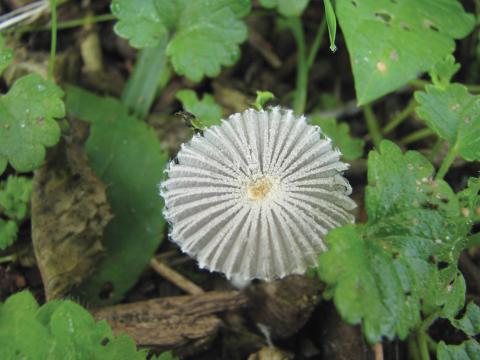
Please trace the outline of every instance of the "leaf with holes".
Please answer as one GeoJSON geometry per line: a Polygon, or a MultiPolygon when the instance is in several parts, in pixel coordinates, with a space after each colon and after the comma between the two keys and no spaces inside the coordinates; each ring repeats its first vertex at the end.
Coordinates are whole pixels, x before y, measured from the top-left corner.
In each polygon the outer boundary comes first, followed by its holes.
{"type": "Polygon", "coordinates": [[[45,147],[54,146],[60,139],[60,127],[55,119],[64,117],[65,111],[62,99],[63,93],[61,89],[51,82],[43,79],[38,74],[31,74],[17,80],[8,93],[0,98],[0,174],[5,168],[7,160],[19,172],[32,171],[43,163],[45,156],[45,147]]]}
{"type": "Polygon", "coordinates": [[[365,141],[362,139],[352,137],[350,133],[350,126],[346,123],[337,123],[336,118],[324,118],[317,115],[310,116],[310,124],[320,126],[323,132],[332,139],[333,143],[340,149],[344,158],[349,161],[357,159],[363,155],[365,141]]]}
{"type": "Polygon", "coordinates": [[[264,7],[270,9],[277,8],[278,12],[282,15],[286,17],[295,16],[300,16],[303,12],[308,4],[310,0],[260,0],[260,4],[264,7]]]}
{"type": "Polygon", "coordinates": [[[106,321],[96,322],[90,313],[79,305],[69,300],[59,301],[53,301],[39,307],[36,301],[28,290],[16,294],[7,299],[5,303],[0,304],[0,358],[5,359],[77,359],[81,360],[94,359],[117,359],[121,358],[139,360],[144,360],[148,357],[146,351],[138,351],[133,339],[125,335],[114,336],[106,321]]]}
{"type": "Polygon", "coordinates": [[[215,125],[219,125],[221,122],[221,108],[215,101],[212,95],[206,93],[200,101],[193,90],[184,89],[177,92],[175,97],[180,100],[185,110],[193,114],[197,118],[199,123],[196,126],[201,129],[215,125]]]}
{"type": "Polygon", "coordinates": [[[469,161],[480,160],[480,96],[474,96],[469,94],[465,86],[458,84],[452,84],[442,89],[432,86],[427,86],[425,92],[416,92],[415,97],[420,106],[416,110],[417,114],[426,122],[428,126],[438,134],[442,138],[448,141],[449,145],[455,148],[459,155],[469,161]]]}
{"type": "Polygon", "coordinates": [[[205,76],[214,77],[218,75],[222,66],[231,66],[238,60],[240,53],[239,44],[247,39],[247,28],[241,19],[250,12],[250,0],[198,0],[194,1],[186,0],[147,0],[140,2],[133,0],[113,0],[111,7],[112,12],[119,20],[115,27],[115,31],[119,36],[129,39],[131,45],[137,48],[152,47],[157,45],[164,36],[170,36],[166,51],[176,72],[194,81],[199,81],[205,76]]]}
{"type": "Polygon", "coordinates": [[[418,76],[418,73],[426,71],[456,49],[454,40],[464,38],[473,28],[475,20],[471,14],[467,14],[458,0],[397,0],[344,0],[336,2],[336,12],[350,56],[355,82],[358,104],[363,105],[399,88],[418,76]]]}
{"type": "Polygon", "coordinates": [[[169,156],[162,151],[154,130],[146,124],[128,115],[127,108],[114,98],[102,98],[76,87],[69,87],[67,97],[67,107],[70,114],[80,119],[91,123],[86,149],[92,168],[100,179],[108,185],[107,195],[114,217],[105,230],[104,239],[107,254],[92,277],[78,289],[78,295],[90,303],[105,305],[120,301],[126,291],[134,285],[141,273],[148,265],[155,251],[163,239],[164,221],[162,215],[163,203],[158,195],[157,188],[164,175],[163,170],[169,156]]]}
{"type": "Polygon", "coordinates": [[[325,282],[339,312],[346,321],[353,324],[361,323],[367,340],[373,344],[385,337],[392,339],[397,336],[403,339],[421,322],[421,313],[428,313],[433,310],[425,308],[425,301],[437,310],[447,308],[449,314],[459,309],[464,299],[464,283],[462,275],[456,271],[456,262],[461,250],[467,227],[458,223],[459,215],[458,200],[446,182],[432,180],[433,166],[419,153],[412,151],[403,154],[395,144],[384,140],[378,150],[370,153],[368,163],[368,186],[366,190],[366,208],[368,215],[368,223],[364,225],[352,225],[334,230],[327,235],[328,251],[320,255],[318,271],[320,278],[325,282]],[[446,263],[448,267],[440,269],[440,263],[446,263]],[[445,296],[434,298],[440,293],[445,296]]]}
{"type": "Polygon", "coordinates": [[[473,337],[480,334],[480,309],[475,303],[471,302],[467,306],[465,314],[460,319],[452,318],[450,320],[451,324],[469,336],[473,337]]]}

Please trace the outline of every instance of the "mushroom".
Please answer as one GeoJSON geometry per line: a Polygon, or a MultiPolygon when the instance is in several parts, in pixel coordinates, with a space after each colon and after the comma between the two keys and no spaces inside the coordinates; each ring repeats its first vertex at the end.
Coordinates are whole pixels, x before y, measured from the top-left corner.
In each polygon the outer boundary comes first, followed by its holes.
{"type": "Polygon", "coordinates": [[[341,154],[339,150],[333,149],[331,140],[322,133],[319,127],[309,125],[304,116],[296,117],[291,110],[276,108],[258,111],[251,109],[232,115],[218,126],[213,126],[205,130],[203,135],[196,134],[189,143],[183,144],[175,160],[170,163],[167,169],[168,179],[161,183],[160,191],[165,201],[164,215],[171,227],[170,237],[181,247],[182,251],[197,259],[200,267],[224,273],[227,278],[271,280],[293,274],[304,274],[309,267],[316,266],[318,253],[327,250],[323,239],[331,229],[355,221],[350,211],[357,205],[348,197],[352,189],[342,174],[349,166],[339,160],[341,154]]]}

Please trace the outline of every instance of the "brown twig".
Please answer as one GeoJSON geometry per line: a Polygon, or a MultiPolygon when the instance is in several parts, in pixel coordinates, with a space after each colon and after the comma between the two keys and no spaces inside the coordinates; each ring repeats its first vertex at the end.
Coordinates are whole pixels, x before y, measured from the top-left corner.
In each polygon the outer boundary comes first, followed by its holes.
{"type": "Polygon", "coordinates": [[[179,273],[174,270],[163,263],[154,258],[153,258],[150,263],[153,269],[159,274],[170,282],[183,290],[187,293],[193,295],[203,294],[204,290],[189,280],[179,273]]]}

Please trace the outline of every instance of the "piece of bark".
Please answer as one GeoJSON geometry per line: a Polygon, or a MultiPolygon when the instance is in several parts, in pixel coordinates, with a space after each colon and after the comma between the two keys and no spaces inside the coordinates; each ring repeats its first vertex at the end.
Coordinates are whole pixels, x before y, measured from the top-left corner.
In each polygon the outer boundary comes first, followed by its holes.
{"type": "MultiPolygon", "coordinates": [[[[83,139],[66,136],[56,148],[50,153],[46,165],[34,172],[32,203],[32,237],[35,254],[42,277],[47,300],[66,297],[70,289],[78,285],[91,274],[96,264],[100,259],[103,253],[102,238],[104,228],[112,217],[106,196],[105,187],[91,170],[82,143],[83,139]]],[[[71,122],[71,132],[77,136],[83,128],[77,123],[71,122]]]]}
{"type": "Polygon", "coordinates": [[[238,309],[247,305],[249,299],[241,293],[234,291],[226,292],[212,292],[196,295],[160,298],[134,303],[117,305],[93,310],[93,314],[97,320],[106,320],[110,325],[115,333],[125,333],[131,336],[136,341],[137,345],[151,347],[161,350],[174,350],[179,355],[189,355],[206,349],[216,336],[222,322],[215,314],[224,311],[238,309]]]}
{"type": "Polygon", "coordinates": [[[272,339],[289,337],[295,333],[306,323],[315,307],[320,300],[320,294],[322,287],[320,283],[317,279],[311,279],[306,276],[294,275],[283,279],[270,282],[261,283],[250,286],[247,290],[247,294],[253,306],[249,310],[250,317],[254,323],[261,326],[268,334],[272,339]]]}

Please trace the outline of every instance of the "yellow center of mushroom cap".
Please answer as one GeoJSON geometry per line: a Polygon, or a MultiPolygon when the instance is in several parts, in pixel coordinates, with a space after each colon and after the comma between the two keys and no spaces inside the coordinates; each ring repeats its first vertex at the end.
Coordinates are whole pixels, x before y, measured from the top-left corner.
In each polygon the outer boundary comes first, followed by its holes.
{"type": "Polygon", "coordinates": [[[247,194],[249,199],[252,200],[261,200],[265,198],[269,193],[272,188],[273,184],[273,183],[270,179],[266,177],[262,177],[262,178],[256,180],[250,183],[247,187],[247,194]]]}

